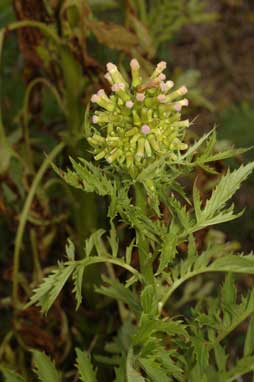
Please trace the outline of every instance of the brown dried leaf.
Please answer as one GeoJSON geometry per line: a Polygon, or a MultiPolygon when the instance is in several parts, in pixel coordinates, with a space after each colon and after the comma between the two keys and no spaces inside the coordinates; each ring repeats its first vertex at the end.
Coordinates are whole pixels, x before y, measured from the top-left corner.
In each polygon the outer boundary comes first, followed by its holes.
{"type": "Polygon", "coordinates": [[[110,23],[106,23],[101,21],[91,20],[89,23],[89,28],[96,37],[98,41],[102,44],[107,46],[112,49],[115,49],[124,51],[129,52],[138,45],[138,41],[135,35],[123,27],[119,25],[110,23]]]}

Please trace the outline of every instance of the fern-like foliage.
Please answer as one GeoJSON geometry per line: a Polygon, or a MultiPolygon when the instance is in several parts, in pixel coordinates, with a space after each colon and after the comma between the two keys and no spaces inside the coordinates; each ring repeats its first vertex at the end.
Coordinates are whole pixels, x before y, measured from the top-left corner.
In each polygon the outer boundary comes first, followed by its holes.
{"type": "MultiPolygon", "coordinates": [[[[91,265],[101,263],[106,265],[99,285],[95,289],[105,304],[115,301],[122,324],[110,337],[104,348],[97,351],[92,358],[88,353],[77,350],[77,366],[79,370],[79,377],[82,382],[97,382],[96,366],[104,364],[114,372],[114,382],[183,382],[187,380],[191,382],[235,381],[239,377],[253,370],[254,292],[250,290],[240,296],[237,292],[237,285],[234,280],[234,274],[254,274],[254,255],[239,253],[233,243],[208,241],[201,249],[197,244],[196,232],[208,227],[237,218],[243,213],[235,212],[231,199],[241,185],[253,171],[254,164],[241,165],[237,170],[218,176],[212,162],[246,151],[233,149],[221,153],[215,152],[216,134],[214,130],[192,145],[189,149],[174,160],[165,156],[146,167],[133,179],[122,173],[116,173],[108,167],[100,167],[82,160],[78,162],[72,161],[73,171],[57,172],[71,185],[109,198],[109,230],[97,229],[84,243],[84,258],[78,259],[75,253],[74,244],[69,240],[66,247],[67,258],[34,290],[30,304],[38,304],[46,314],[67,282],[72,279],[77,310],[83,302],[83,289],[85,270],[91,265]],[[197,165],[216,177],[216,186],[205,199],[194,182],[192,198],[186,194],[181,178],[190,174],[197,165]],[[231,354],[227,344],[228,335],[236,330],[245,320],[249,320],[248,328],[241,355],[231,354]],[[216,289],[211,274],[220,280],[226,275],[223,286],[216,289]],[[121,232],[127,228],[129,237],[123,244],[121,232]],[[118,278],[114,272],[121,268],[118,278]],[[185,310],[191,300],[192,305],[185,310]]],[[[40,355],[39,359],[52,371],[52,379],[58,376],[51,361],[40,355]]],[[[41,370],[37,361],[37,374],[41,370]]],[[[42,382],[45,377],[38,374],[42,382]]]]}

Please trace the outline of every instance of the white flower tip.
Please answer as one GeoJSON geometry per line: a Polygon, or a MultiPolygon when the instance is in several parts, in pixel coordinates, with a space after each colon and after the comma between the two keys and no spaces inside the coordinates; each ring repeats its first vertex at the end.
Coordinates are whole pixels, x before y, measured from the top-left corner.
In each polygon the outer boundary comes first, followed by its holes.
{"type": "Polygon", "coordinates": [[[167,66],[167,63],[165,61],[161,61],[161,62],[157,64],[157,69],[161,71],[165,70],[167,66]]]}
{"type": "Polygon", "coordinates": [[[146,125],[142,125],[141,130],[144,135],[145,135],[149,134],[151,130],[149,126],[150,125],[144,124],[146,125]]]}
{"type": "Polygon", "coordinates": [[[99,95],[95,94],[91,97],[91,102],[94,103],[96,103],[98,100],[98,96],[99,95]]]}
{"type": "Polygon", "coordinates": [[[167,88],[170,89],[174,86],[174,82],[172,80],[168,80],[166,83],[167,88]]]}
{"type": "Polygon", "coordinates": [[[93,115],[92,117],[92,121],[95,125],[98,121],[98,117],[95,115],[93,115]]]}
{"type": "Polygon", "coordinates": [[[125,104],[127,108],[131,109],[133,107],[134,103],[130,100],[125,103],[125,104]]]}
{"type": "Polygon", "coordinates": [[[166,96],[163,94],[159,94],[157,98],[160,103],[164,103],[166,100],[166,96]]]}
{"type": "Polygon", "coordinates": [[[138,61],[136,60],[138,59],[133,59],[130,61],[130,65],[131,69],[136,70],[138,70],[140,67],[140,65],[138,61]]]}
{"type": "Polygon", "coordinates": [[[164,81],[166,79],[166,75],[163,73],[162,73],[158,76],[158,80],[160,81],[164,81]]]}
{"type": "Polygon", "coordinates": [[[188,91],[187,87],[185,86],[183,86],[179,88],[179,92],[181,95],[185,95],[188,91]]]}
{"type": "Polygon", "coordinates": [[[113,71],[116,71],[117,69],[116,65],[115,65],[112,63],[107,63],[107,65],[106,66],[109,73],[113,71]]]}
{"type": "Polygon", "coordinates": [[[185,98],[184,98],[181,103],[182,103],[182,106],[188,106],[189,104],[189,100],[185,98]]]}
{"type": "Polygon", "coordinates": [[[110,73],[107,72],[104,76],[104,78],[108,80],[110,82],[111,82],[111,78],[110,73]]]}
{"type": "Polygon", "coordinates": [[[144,101],[145,97],[145,94],[143,93],[137,93],[136,96],[137,101],[141,102],[144,101]]]}

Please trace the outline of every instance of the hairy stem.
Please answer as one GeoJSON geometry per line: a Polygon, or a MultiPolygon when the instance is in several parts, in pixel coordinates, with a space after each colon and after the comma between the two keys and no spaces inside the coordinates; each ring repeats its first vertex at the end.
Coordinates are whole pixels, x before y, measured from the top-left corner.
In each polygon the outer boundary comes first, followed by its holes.
{"type": "MultiPolygon", "coordinates": [[[[153,273],[152,261],[149,257],[149,243],[146,239],[142,237],[142,232],[137,231],[138,241],[138,247],[139,257],[140,269],[146,283],[151,284],[154,282],[153,273]]],[[[145,215],[147,211],[147,207],[146,194],[143,185],[139,183],[138,182],[135,186],[135,188],[136,206],[140,208],[145,215]]]]}

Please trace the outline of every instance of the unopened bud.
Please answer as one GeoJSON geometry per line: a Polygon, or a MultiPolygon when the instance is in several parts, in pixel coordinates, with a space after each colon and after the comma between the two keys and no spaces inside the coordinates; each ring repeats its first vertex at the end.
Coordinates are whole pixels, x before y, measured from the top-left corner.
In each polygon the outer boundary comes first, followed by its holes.
{"type": "Polygon", "coordinates": [[[159,94],[157,98],[160,103],[162,103],[166,102],[166,96],[163,94],[159,94]]]}
{"type": "Polygon", "coordinates": [[[117,83],[115,84],[111,87],[112,91],[117,92],[120,90],[124,90],[125,88],[125,84],[123,83],[117,83]]]}
{"type": "Polygon", "coordinates": [[[125,104],[127,108],[131,109],[133,107],[134,103],[130,100],[128,100],[125,104]]]}
{"type": "Polygon", "coordinates": [[[144,135],[146,135],[150,133],[151,131],[150,127],[148,126],[150,125],[144,124],[146,125],[142,125],[141,130],[144,135]]]}
{"type": "Polygon", "coordinates": [[[92,117],[92,121],[95,125],[98,121],[98,117],[95,115],[93,115],[92,117]]]}
{"type": "Polygon", "coordinates": [[[144,101],[145,97],[145,94],[143,93],[137,93],[136,96],[137,101],[141,102],[144,101]]]}
{"type": "Polygon", "coordinates": [[[138,61],[136,59],[132,59],[130,62],[130,65],[131,69],[135,71],[135,70],[139,70],[140,69],[140,65],[138,61]]]}

